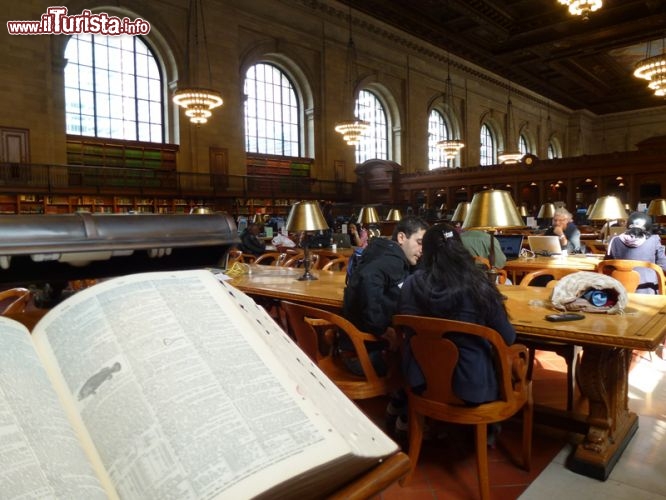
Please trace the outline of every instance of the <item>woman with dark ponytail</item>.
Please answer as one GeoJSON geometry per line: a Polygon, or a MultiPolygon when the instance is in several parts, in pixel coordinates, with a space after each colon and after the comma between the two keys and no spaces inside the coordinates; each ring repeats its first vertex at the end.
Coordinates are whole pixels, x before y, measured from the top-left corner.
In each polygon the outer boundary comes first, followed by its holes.
{"type": "MultiPolygon", "coordinates": [[[[490,282],[485,272],[476,265],[472,256],[463,245],[455,228],[451,224],[444,223],[433,226],[427,230],[423,238],[423,251],[420,268],[405,280],[401,291],[399,313],[443,318],[479,324],[495,329],[509,346],[515,341],[516,333],[508,319],[503,299],[495,284],[490,282]]],[[[455,370],[454,381],[454,391],[458,397],[469,404],[478,404],[499,399],[499,390],[489,342],[463,334],[451,334],[450,339],[458,346],[460,357],[455,370]]],[[[405,358],[405,370],[408,382],[414,388],[437,381],[425,381],[420,370],[407,350],[405,358]]]]}

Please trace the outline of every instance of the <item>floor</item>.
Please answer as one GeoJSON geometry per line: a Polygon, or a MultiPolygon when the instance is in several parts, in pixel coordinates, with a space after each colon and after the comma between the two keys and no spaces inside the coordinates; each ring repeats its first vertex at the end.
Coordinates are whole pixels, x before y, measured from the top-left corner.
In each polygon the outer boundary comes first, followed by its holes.
{"type": "MultiPolygon", "coordinates": [[[[630,408],[639,415],[639,428],[608,479],[604,481],[595,480],[569,471],[564,464],[577,436],[567,434],[549,427],[534,425],[532,471],[526,472],[512,462],[511,457],[519,457],[520,423],[511,421],[504,423],[495,449],[489,449],[489,468],[492,498],[498,500],[539,500],[547,498],[596,499],[611,500],[666,499],[666,362],[654,354],[636,352],[630,376],[630,408]]],[[[454,500],[479,498],[472,430],[461,426],[441,426],[432,430],[430,440],[424,443],[414,479],[408,487],[393,484],[373,500],[414,499],[439,499],[454,500]]],[[[565,408],[565,363],[555,353],[538,351],[534,374],[533,391],[535,402],[565,408]]],[[[365,411],[406,449],[405,437],[396,433],[384,418],[385,400],[372,400],[361,404],[365,411]]]]}

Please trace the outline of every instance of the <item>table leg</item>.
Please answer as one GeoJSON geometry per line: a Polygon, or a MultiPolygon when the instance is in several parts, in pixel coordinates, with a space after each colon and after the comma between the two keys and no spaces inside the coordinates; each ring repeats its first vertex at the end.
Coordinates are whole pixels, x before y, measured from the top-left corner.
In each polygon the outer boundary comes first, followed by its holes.
{"type": "Polygon", "coordinates": [[[585,346],[583,350],[578,376],[581,392],[589,399],[588,431],[584,438],[568,459],[567,466],[573,471],[602,480],[606,479],[628,443],[638,427],[638,416],[628,410],[628,376],[631,359],[631,350],[607,347],[595,347],[585,346]]]}

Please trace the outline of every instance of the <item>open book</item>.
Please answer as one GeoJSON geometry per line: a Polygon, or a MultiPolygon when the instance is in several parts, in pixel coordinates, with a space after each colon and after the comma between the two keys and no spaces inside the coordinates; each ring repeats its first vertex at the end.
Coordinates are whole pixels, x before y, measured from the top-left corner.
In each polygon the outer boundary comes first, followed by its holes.
{"type": "Polygon", "coordinates": [[[203,270],[136,274],[109,280],[75,294],[47,313],[29,335],[23,324],[0,316],[0,497],[5,498],[166,498],[189,499],[273,497],[303,499],[324,496],[398,451],[398,446],[379,429],[311,362],[264,310],[245,294],[218,280],[211,272],[203,270]]]}

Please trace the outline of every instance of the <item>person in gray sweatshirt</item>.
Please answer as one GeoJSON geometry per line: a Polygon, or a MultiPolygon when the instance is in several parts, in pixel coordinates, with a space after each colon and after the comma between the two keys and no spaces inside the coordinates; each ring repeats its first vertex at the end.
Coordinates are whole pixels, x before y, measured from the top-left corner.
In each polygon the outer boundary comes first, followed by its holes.
{"type": "MultiPolygon", "coordinates": [[[[623,259],[645,261],[658,264],[666,273],[666,258],[664,245],[661,244],[661,240],[659,235],[652,234],[652,221],[650,216],[640,212],[633,212],[627,220],[626,231],[611,240],[608,247],[606,259],[623,259]]],[[[635,293],[656,294],[658,289],[656,273],[652,269],[644,268],[635,268],[640,275],[640,283],[635,293]]]]}

